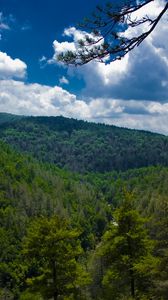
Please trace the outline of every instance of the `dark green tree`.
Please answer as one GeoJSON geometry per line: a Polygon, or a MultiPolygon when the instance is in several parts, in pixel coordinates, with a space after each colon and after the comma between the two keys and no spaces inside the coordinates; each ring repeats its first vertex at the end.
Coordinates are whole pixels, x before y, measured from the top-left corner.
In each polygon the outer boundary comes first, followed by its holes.
{"type": "Polygon", "coordinates": [[[102,282],[107,299],[111,299],[113,294],[113,299],[122,299],[122,294],[128,298],[131,297],[134,299],[141,299],[147,295],[150,296],[150,289],[152,286],[152,280],[157,268],[159,260],[152,255],[152,252],[154,245],[153,241],[149,238],[145,224],[147,220],[141,217],[137,210],[133,207],[133,196],[126,191],[124,194],[124,199],[120,207],[114,212],[114,219],[109,228],[106,232],[103,237],[102,243],[99,248],[99,254],[103,257],[105,270],[102,282]]]}
{"type": "Polygon", "coordinates": [[[158,297],[161,296],[163,300],[164,299],[166,300],[167,299],[168,291],[168,201],[167,197],[163,198],[162,198],[159,204],[160,204],[158,208],[157,219],[155,220],[155,224],[157,235],[156,233],[157,243],[157,249],[156,253],[160,258],[160,262],[158,270],[158,275],[155,284],[156,293],[158,297]]]}
{"type": "Polygon", "coordinates": [[[61,295],[64,300],[66,296],[71,295],[73,300],[78,293],[81,286],[85,285],[90,281],[87,274],[77,260],[82,253],[82,249],[78,238],[79,234],[76,230],[72,230],[68,222],[64,219],[55,216],[50,219],[42,217],[33,222],[24,241],[24,247],[23,252],[30,262],[29,272],[27,282],[32,291],[39,292],[44,298],[57,300],[61,295]]]}
{"type": "MultiPolygon", "coordinates": [[[[1,225],[0,228],[0,299],[14,299],[19,299],[18,298],[20,291],[23,287],[26,269],[24,265],[22,265],[20,258],[20,249],[19,240],[17,236],[17,231],[20,228],[15,228],[16,230],[12,230],[12,223],[11,225],[10,223],[9,228],[4,229],[1,225]],[[1,294],[2,294],[2,298],[1,298],[1,294]]],[[[0,209],[0,213],[1,221],[4,221],[4,225],[7,220],[8,214],[13,209],[8,209],[8,213],[6,209],[6,219],[5,221],[5,216],[3,219],[2,209],[0,209]]],[[[12,221],[12,218],[10,218],[10,221],[12,221]]]]}

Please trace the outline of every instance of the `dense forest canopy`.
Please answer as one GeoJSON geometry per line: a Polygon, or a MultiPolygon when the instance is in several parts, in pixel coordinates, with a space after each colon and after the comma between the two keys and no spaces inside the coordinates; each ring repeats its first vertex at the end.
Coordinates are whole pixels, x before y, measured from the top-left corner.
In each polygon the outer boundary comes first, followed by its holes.
{"type": "Polygon", "coordinates": [[[120,171],[124,171],[132,168],[136,168],[153,165],[168,165],[168,137],[161,135],[145,131],[132,130],[103,124],[98,124],[61,117],[27,117],[16,119],[19,117],[8,116],[8,122],[4,120],[4,115],[0,115],[1,124],[0,127],[0,138],[10,144],[18,150],[31,154],[41,161],[46,162],[53,163],[60,167],[76,172],[84,173],[89,172],[107,172],[115,170],[120,171]]]}
{"type": "MultiPolygon", "coordinates": [[[[24,117],[2,114],[0,129],[1,134],[0,151],[0,299],[42,300],[46,299],[83,300],[111,300],[111,295],[115,299],[139,299],[166,300],[168,289],[168,274],[167,265],[168,249],[167,245],[168,235],[168,190],[167,143],[167,137],[149,132],[137,131],[63,118],[31,117],[24,117]],[[132,161],[132,169],[123,170],[119,168],[107,173],[102,163],[102,173],[97,171],[92,163],[90,167],[91,173],[86,168],[79,172],[73,172],[58,167],[58,161],[48,160],[53,151],[59,144],[60,158],[64,156],[61,147],[65,142],[67,148],[78,140],[79,150],[79,156],[73,155],[73,164],[86,155],[90,142],[95,146],[89,149],[93,159],[94,149],[99,148],[98,166],[106,152],[100,152],[100,148],[105,149],[106,135],[113,137],[112,150],[119,154],[122,147],[135,147],[139,142],[144,149],[142,160],[148,157],[147,161],[151,166],[137,168],[136,162],[138,152],[132,161]],[[45,159],[41,155],[37,145],[43,146],[43,154],[48,155],[45,159]],[[48,148],[53,138],[52,151],[48,153],[45,142],[48,148]],[[149,158],[155,154],[155,160],[149,162],[149,158]]],[[[73,147],[66,157],[72,160],[73,147]]],[[[83,160],[83,166],[87,165],[87,160],[83,160]]],[[[122,161],[127,160],[126,155],[122,161]]]]}
{"type": "MultiPolygon", "coordinates": [[[[28,0],[28,6],[11,5],[10,1],[5,0],[4,11],[0,12],[0,39],[4,48],[9,47],[11,53],[1,51],[0,69],[2,93],[2,110],[10,111],[10,105],[16,105],[13,110],[27,115],[14,115],[2,112],[0,116],[0,300],[164,300],[168,300],[168,136],[148,131],[123,128],[112,125],[94,123],[61,116],[28,116],[29,112],[56,115],[60,112],[67,115],[87,116],[100,121],[100,115],[97,111],[97,103],[103,99],[102,112],[106,109],[105,117],[117,116],[117,120],[134,115],[127,123],[137,118],[136,124],[150,115],[152,123],[165,119],[166,101],[163,93],[167,89],[165,45],[161,41],[165,35],[168,0],[113,0],[97,6],[95,12],[80,23],[78,29],[74,27],[67,28],[69,18],[63,18],[63,12],[68,12],[68,16],[74,17],[78,10],[71,0],[68,11],[61,1],[54,1],[51,6],[41,5],[38,21],[35,13],[38,3],[28,0]],[[117,73],[111,67],[113,61],[120,60],[140,45],[148,43],[154,37],[156,38],[140,53],[138,69],[136,58],[132,66],[121,73],[116,62],[117,73]],[[66,25],[63,36],[68,38],[68,42],[54,40],[53,44],[54,56],[49,59],[51,53],[46,47],[46,56],[41,56],[41,45],[46,45],[52,36],[54,23],[58,35],[60,23],[66,19],[66,25]],[[89,65],[89,69],[83,70],[73,82],[78,97],[71,93],[72,86],[68,77],[70,73],[60,68],[64,63],[70,65],[84,65],[94,60],[98,62],[89,65]],[[103,66],[105,72],[101,80],[94,76],[96,94],[92,97],[90,83],[93,79],[92,72],[87,73],[94,65],[103,66]],[[13,41],[21,41],[25,48],[27,42],[32,45],[32,50],[24,53],[22,47],[13,47],[13,41]],[[51,81],[52,69],[47,76],[45,65],[56,64],[58,73],[51,81]],[[116,107],[111,104],[116,95],[123,107],[111,115],[110,111],[116,107]],[[46,18],[50,11],[55,15],[54,6],[58,10],[56,23],[46,18]],[[104,82],[101,94],[97,86],[105,77],[105,73],[110,74],[104,82]],[[156,68],[160,76],[151,73],[154,58],[157,62],[156,68]],[[122,97],[117,94],[121,86],[122,93],[128,90],[129,95],[122,97]],[[149,70],[149,82],[145,78],[146,66],[149,70]],[[117,79],[112,90],[109,87],[113,78],[117,79]],[[85,97],[79,91],[86,84],[85,97]],[[134,85],[133,94],[137,96],[129,97],[134,85]],[[26,63],[19,59],[19,52],[26,63]],[[23,23],[23,14],[28,20],[23,23]],[[123,84],[122,78],[130,83],[123,84]],[[39,79],[34,80],[39,71],[39,79]],[[137,77],[137,68],[141,75],[137,77]],[[142,109],[149,103],[148,109],[142,109]],[[41,44],[41,37],[46,38],[41,44]],[[69,85],[68,90],[62,85],[69,85]],[[153,47],[157,40],[158,46],[153,47]],[[148,55],[144,58],[145,50],[148,55]],[[144,104],[139,106],[143,99],[144,104]],[[110,109],[105,107],[106,102],[110,109]],[[63,10],[60,15],[61,5],[63,10]]],[[[95,67],[93,74],[97,74],[99,70],[95,67]]],[[[88,2],[87,8],[94,3],[88,2]]],[[[99,73],[103,74],[101,67],[99,73]]]]}
{"type": "MultiPolygon", "coordinates": [[[[23,262],[24,254],[22,254],[23,240],[26,235],[27,229],[33,221],[43,216],[45,220],[41,223],[46,225],[49,219],[56,214],[71,221],[71,227],[78,231],[78,240],[81,244],[83,248],[83,259],[84,267],[87,259],[91,260],[89,270],[90,274],[84,275],[87,288],[81,286],[80,294],[96,299],[100,286],[97,286],[96,269],[93,274],[95,260],[99,259],[99,254],[95,253],[93,257],[89,257],[97,245],[100,241],[102,236],[115,216],[114,212],[116,208],[121,206],[124,196],[123,192],[126,188],[133,194],[134,202],[133,206],[143,217],[147,218],[152,217],[148,222],[148,229],[151,239],[158,239],[159,243],[155,249],[156,256],[158,262],[160,255],[160,250],[162,259],[166,260],[166,256],[165,239],[167,234],[166,229],[167,216],[164,211],[167,201],[167,193],[168,169],[165,167],[150,167],[122,173],[112,172],[114,173],[101,174],[73,175],[52,165],[46,165],[39,163],[30,157],[26,157],[12,150],[6,145],[1,142],[0,157],[0,166],[1,171],[0,175],[1,189],[0,204],[1,226],[1,250],[0,277],[1,291],[10,297],[14,294],[17,300],[21,292],[24,300],[26,289],[28,294],[39,292],[46,293],[37,288],[36,276],[39,274],[37,261],[33,266],[27,260],[23,262]],[[35,275],[34,282],[28,279],[35,275]],[[31,275],[31,268],[36,272],[31,275]],[[89,278],[93,277],[92,282],[89,278]],[[3,289],[8,286],[7,290],[3,289]],[[93,296],[91,291],[94,291],[93,296]]],[[[163,286],[166,279],[166,274],[160,277],[155,269],[156,274],[155,279],[159,284],[155,290],[155,294],[161,293],[165,295],[165,285],[163,289],[163,286]]],[[[103,268],[104,272],[100,276],[99,280],[105,280],[106,263],[103,268]]],[[[158,269],[163,267],[164,262],[156,264],[158,269]]],[[[111,287],[105,285],[107,290],[107,298],[111,287]]],[[[126,285],[123,291],[128,292],[126,285]]],[[[152,280],[151,287],[155,284],[152,280]]]]}

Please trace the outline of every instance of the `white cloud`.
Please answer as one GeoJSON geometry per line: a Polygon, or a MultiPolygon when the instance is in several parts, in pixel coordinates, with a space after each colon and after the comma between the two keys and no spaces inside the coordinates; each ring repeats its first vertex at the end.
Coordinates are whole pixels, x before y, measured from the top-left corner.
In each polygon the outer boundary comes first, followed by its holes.
{"type": "MultiPolygon", "coordinates": [[[[132,128],[144,129],[168,134],[168,41],[166,38],[168,30],[168,24],[164,17],[158,25],[155,30],[145,42],[120,61],[105,63],[92,62],[79,68],[72,68],[70,72],[74,75],[78,75],[84,79],[86,86],[81,97],[79,97],[58,86],[53,87],[36,84],[25,84],[24,82],[12,80],[14,77],[24,78],[26,70],[26,64],[18,59],[13,59],[5,53],[0,52],[0,79],[5,79],[0,81],[0,110],[17,114],[34,115],[62,115],[90,121],[101,122],[132,128]]],[[[64,30],[64,37],[67,37],[69,41],[60,42],[55,40],[53,44],[54,50],[54,55],[47,63],[57,63],[56,58],[59,53],[69,50],[75,51],[78,46],[78,40],[84,37],[85,32],[77,30],[74,26],[64,30]]],[[[146,12],[155,15],[162,7],[164,1],[156,0],[149,5],[154,5],[153,7],[149,6],[146,12]]],[[[60,84],[69,84],[67,79],[64,75],[59,81],[60,84]]],[[[42,57],[39,61],[44,64],[47,62],[46,57],[42,57]]],[[[126,34],[132,34],[128,30],[126,34]]]]}
{"type": "MultiPolygon", "coordinates": [[[[73,41],[71,42],[67,41],[63,42],[60,42],[56,40],[55,39],[53,43],[54,53],[52,59],[48,60],[48,63],[53,63],[60,64],[60,62],[58,62],[57,58],[59,54],[64,53],[68,51],[75,52],[79,50],[80,50],[81,47],[79,41],[81,40],[85,41],[86,39],[86,37],[88,37],[95,41],[101,37],[96,37],[92,34],[90,34],[84,31],[76,29],[75,27],[69,27],[64,30],[63,35],[66,39],[66,37],[73,39],[73,41]]],[[[101,45],[104,41],[104,38],[97,43],[97,45],[101,45]]],[[[94,47],[93,46],[89,46],[90,49],[94,47]]],[[[84,48],[82,48],[83,50],[84,52],[84,48]]]]}
{"type": "Polygon", "coordinates": [[[90,116],[90,113],[87,105],[83,100],[78,100],[76,96],[61,88],[57,86],[53,87],[36,84],[26,84],[22,82],[13,80],[0,80],[0,111],[4,111],[13,113],[17,114],[32,115],[63,115],[69,117],[86,118],[90,116]]]}
{"type": "Polygon", "coordinates": [[[47,61],[47,57],[43,55],[41,58],[40,57],[38,61],[41,69],[45,68],[48,62],[47,61]]]}
{"type": "MultiPolygon", "coordinates": [[[[112,97],[110,96],[126,99],[131,99],[164,101],[168,101],[168,85],[164,83],[168,82],[168,39],[166,38],[168,30],[167,16],[163,16],[159,23],[153,32],[142,44],[127,55],[122,60],[107,64],[99,63],[94,63],[92,62],[81,69],[78,68],[76,72],[81,73],[86,83],[85,94],[96,98],[98,95],[112,97]]],[[[133,17],[138,19],[145,15],[149,15],[149,17],[155,17],[162,9],[164,5],[164,1],[157,0],[152,2],[145,8],[137,12],[133,17]]],[[[127,30],[125,34],[131,36],[136,35],[140,32],[135,27],[127,30]]],[[[146,24],[140,29],[143,31],[147,29],[146,24]]]]}
{"type": "Polygon", "coordinates": [[[2,12],[0,12],[0,31],[7,30],[11,29],[10,28],[9,23],[8,25],[7,20],[4,16],[2,12]]]}
{"type": "Polygon", "coordinates": [[[75,43],[78,43],[79,40],[84,38],[86,36],[84,35],[88,33],[84,32],[86,31],[78,30],[74,27],[68,27],[70,28],[66,28],[64,31],[63,36],[73,37],[75,43]]]}
{"type": "Polygon", "coordinates": [[[39,60],[40,63],[45,62],[46,62],[47,59],[46,56],[43,55],[39,60]]]}
{"type": "Polygon", "coordinates": [[[64,76],[63,76],[59,79],[59,83],[62,84],[69,84],[69,80],[64,76]]]}
{"type": "Polygon", "coordinates": [[[56,40],[53,42],[54,54],[53,58],[48,60],[48,63],[50,64],[57,63],[58,65],[57,57],[60,53],[68,51],[70,51],[74,52],[76,50],[74,42],[59,42],[56,40]]]}
{"type": "Polygon", "coordinates": [[[112,124],[118,126],[131,128],[136,129],[148,130],[161,133],[168,135],[168,103],[160,104],[162,103],[151,101],[141,101],[133,100],[125,101],[127,100],[113,99],[107,98],[105,99],[100,98],[96,99],[90,99],[90,102],[88,103],[89,111],[90,109],[91,120],[98,122],[102,122],[108,124],[112,124]]]}
{"type": "MultiPolygon", "coordinates": [[[[112,63],[106,64],[107,63],[102,63],[92,62],[87,65],[83,66],[79,69],[76,72],[82,74],[86,81],[87,82],[91,81],[92,82],[93,82],[92,78],[99,78],[105,86],[111,84],[117,84],[121,78],[122,77],[124,77],[126,72],[127,72],[128,66],[128,56],[121,61],[116,61],[112,63]]],[[[87,35],[91,38],[96,39],[98,38],[92,35],[87,33],[87,32],[79,30],[74,27],[70,27],[65,29],[63,35],[64,37],[68,37],[73,39],[73,42],[67,42],[69,41],[61,42],[60,42],[56,40],[53,42],[54,54],[52,59],[48,60],[48,63],[58,63],[57,60],[57,56],[61,53],[65,53],[63,52],[70,51],[74,52],[79,49],[79,45],[78,41],[83,39],[84,40],[86,35],[87,35]]],[[[103,40],[98,44],[100,44],[105,40],[103,40]]]]}
{"type": "MultiPolygon", "coordinates": [[[[136,11],[131,14],[131,20],[135,20],[137,21],[142,19],[147,16],[152,19],[155,19],[159,14],[164,7],[165,5],[165,1],[163,0],[155,0],[142,7],[142,8],[136,11]]],[[[149,30],[149,23],[144,23],[136,27],[128,27],[130,28],[126,30],[125,35],[126,36],[130,38],[130,37],[135,36],[145,31],[149,30]]],[[[150,39],[151,39],[152,35],[151,35],[147,38],[150,39]]]]}
{"type": "Polygon", "coordinates": [[[24,78],[26,74],[26,71],[27,67],[25,63],[19,59],[18,58],[14,59],[13,59],[5,53],[0,51],[0,79],[17,78],[24,78]]]}
{"type": "Polygon", "coordinates": [[[40,115],[55,116],[62,115],[68,117],[73,117],[77,119],[84,119],[89,121],[102,122],[110,124],[114,124],[119,126],[133,128],[149,130],[158,132],[168,134],[168,103],[160,104],[162,103],[151,101],[143,101],[129,100],[129,101],[111,98],[91,98],[87,103],[83,100],[78,98],[73,94],[58,86],[53,87],[36,84],[25,84],[24,82],[12,80],[0,80],[0,111],[8,112],[16,114],[31,115],[40,115]]]}
{"type": "MultiPolygon", "coordinates": [[[[107,62],[101,63],[93,61],[81,67],[68,70],[69,74],[82,77],[85,82],[85,88],[83,91],[83,95],[90,97],[112,97],[125,99],[127,100],[133,98],[133,99],[144,100],[167,101],[168,89],[168,39],[166,38],[168,30],[167,16],[163,16],[159,23],[151,35],[137,48],[136,48],[122,59],[122,60],[109,63],[107,62]]],[[[54,53],[53,58],[49,61],[57,63],[57,55],[68,50],[74,51],[78,49],[78,40],[82,39],[86,35],[85,31],[78,30],[74,26],[64,30],[64,37],[73,40],[61,42],[54,40],[54,53]]],[[[166,2],[162,0],[155,0],[140,10],[139,10],[131,17],[139,19],[147,15],[154,18],[160,13],[166,2]]],[[[134,27],[126,30],[125,35],[129,36],[136,35],[141,32],[148,29],[146,22],[138,29],[134,27]]]]}
{"type": "Polygon", "coordinates": [[[9,30],[10,29],[9,25],[8,25],[4,23],[0,23],[0,30],[9,30]]]}
{"type": "Polygon", "coordinates": [[[23,25],[19,23],[16,19],[12,14],[6,15],[1,11],[0,14],[0,31],[1,33],[7,31],[11,30],[13,29],[19,31],[17,30],[25,31],[30,30],[32,27],[28,20],[27,22],[26,20],[25,24],[24,22],[23,25]]]}

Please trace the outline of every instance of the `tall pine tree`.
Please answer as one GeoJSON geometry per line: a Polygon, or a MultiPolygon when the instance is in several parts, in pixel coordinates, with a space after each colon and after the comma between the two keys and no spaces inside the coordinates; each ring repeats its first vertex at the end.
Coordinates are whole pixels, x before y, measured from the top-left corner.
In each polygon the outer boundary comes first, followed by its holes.
{"type": "Polygon", "coordinates": [[[104,260],[104,273],[102,281],[102,284],[104,288],[103,292],[105,299],[122,299],[122,296],[133,299],[141,299],[144,297],[148,297],[152,296],[150,292],[153,276],[155,272],[158,261],[152,254],[154,243],[149,237],[145,224],[147,220],[141,217],[138,211],[134,207],[132,194],[125,192],[124,195],[124,199],[120,207],[115,212],[113,216],[114,218],[113,222],[110,224],[109,228],[104,235],[103,239],[98,251],[104,260]]]}
{"type": "Polygon", "coordinates": [[[30,228],[24,242],[24,253],[30,262],[29,269],[29,273],[27,282],[33,291],[38,292],[46,299],[52,298],[56,300],[61,296],[63,297],[76,295],[79,291],[80,287],[88,283],[89,281],[87,274],[77,260],[82,253],[82,249],[78,239],[79,233],[76,231],[71,229],[67,221],[56,216],[49,219],[43,217],[35,221],[30,228]]]}

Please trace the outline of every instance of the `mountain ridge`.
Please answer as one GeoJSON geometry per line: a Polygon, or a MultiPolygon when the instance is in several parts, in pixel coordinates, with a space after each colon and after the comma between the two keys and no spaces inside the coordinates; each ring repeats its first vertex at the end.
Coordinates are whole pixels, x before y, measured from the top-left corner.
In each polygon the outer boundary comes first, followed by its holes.
{"type": "Polygon", "coordinates": [[[108,124],[99,122],[95,122],[86,120],[82,120],[74,118],[65,117],[61,115],[57,116],[40,116],[22,115],[18,115],[10,113],[3,112],[0,112],[0,124],[4,123],[11,123],[9,122],[14,121],[16,122],[20,120],[31,121],[29,122],[34,121],[38,123],[45,123],[49,125],[53,124],[55,123],[50,121],[56,121],[55,124],[57,124],[61,121],[66,124],[71,123],[71,125],[76,123],[80,126],[74,126],[74,129],[83,128],[87,129],[91,127],[95,129],[100,128],[106,128],[110,129],[111,128],[115,129],[124,130],[135,132],[139,132],[146,133],[153,135],[153,134],[156,135],[168,137],[165,134],[152,131],[143,129],[130,128],[121,126],[117,126],[113,124],[108,124]],[[49,121],[51,122],[46,122],[49,121]]]}
{"type": "Polygon", "coordinates": [[[2,115],[0,115],[0,139],[13,146],[15,149],[25,153],[30,154],[40,161],[45,162],[53,163],[60,167],[71,171],[80,173],[95,172],[106,173],[114,170],[119,171],[125,171],[129,169],[160,165],[164,166],[168,166],[168,137],[157,133],[122,128],[111,125],[91,123],[84,121],[66,118],[61,116],[57,117],[35,117],[17,116],[13,119],[12,115],[6,117],[6,121],[2,121],[2,115]]]}

